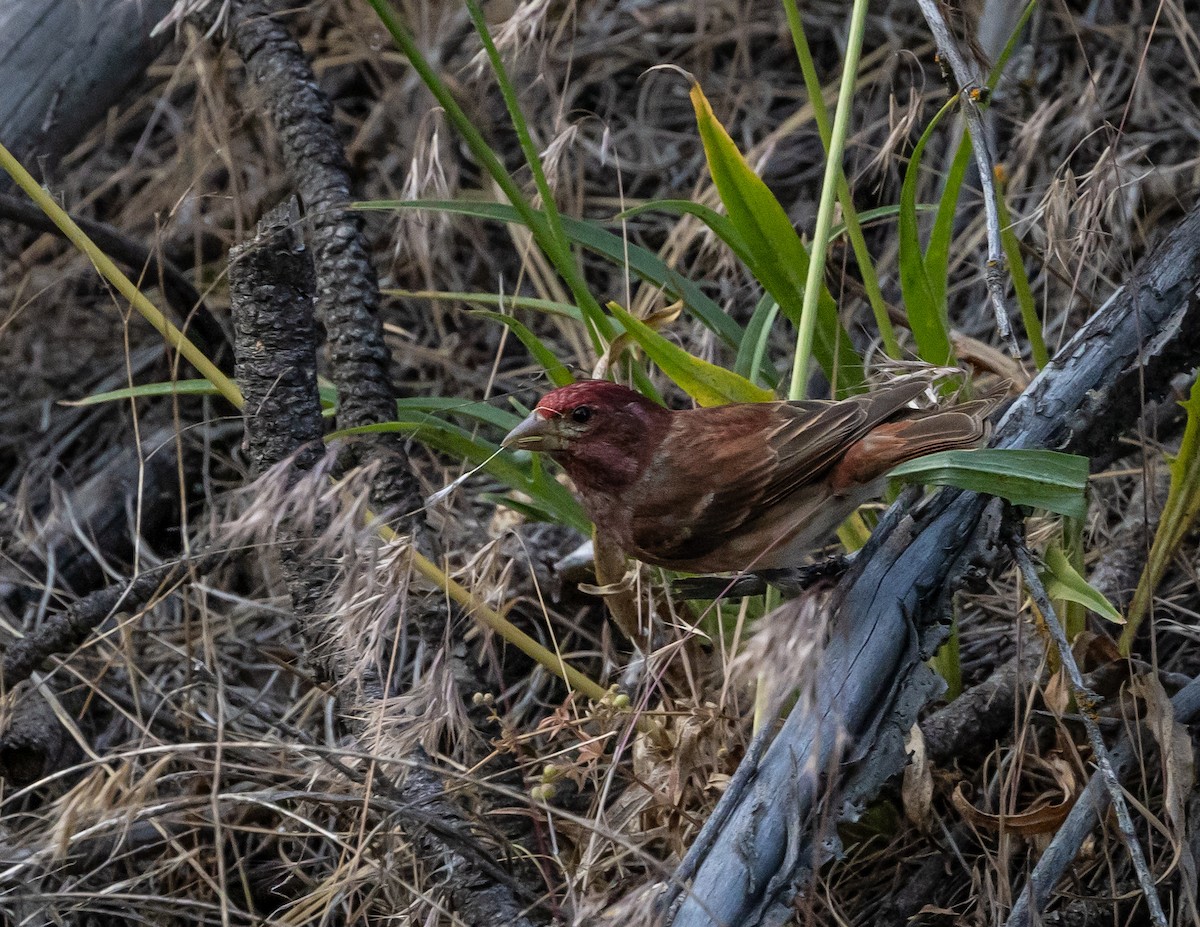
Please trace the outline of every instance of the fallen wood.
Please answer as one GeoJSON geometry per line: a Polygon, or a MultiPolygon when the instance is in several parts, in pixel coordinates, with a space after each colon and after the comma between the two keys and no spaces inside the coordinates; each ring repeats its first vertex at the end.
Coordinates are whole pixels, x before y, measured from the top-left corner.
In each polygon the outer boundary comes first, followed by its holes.
{"type": "MultiPolygon", "coordinates": [[[[938,620],[966,574],[988,556],[1001,511],[978,494],[944,490],[910,510],[901,501],[889,512],[838,589],[833,631],[816,676],[814,697],[793,710],[734,809],[714,816],[726,821],[701,861],[672,921],[675,927],[781,924],[793,914],[792,901],[813,870],[837,850],[833,837],[812,824],[819,818],[851,817],[906,761],[903,741],[923,705],[940,690],[940,681],[923,662],[945,634],[938,620]]],[[[1130,281],[1085,324],[1015,402],[998,427],[992,445],[1010,448],[1051,448],[1086,454],[1105,447],[1136,418],[1145,399],[1164,393],[1175,370],[1200,358],[1200,209],[1195,209],[1137,266],[1130,281]]]]}
{"type": "Polygon", "coordinates": [[[45,175],[128,90],[160,52],[170,35],[151,39],[150,30],[171,10],[174,0],[87,0],[83,3],[60,0],[8,0],[0,6],[0,139],[31,171],[45,175]]]}

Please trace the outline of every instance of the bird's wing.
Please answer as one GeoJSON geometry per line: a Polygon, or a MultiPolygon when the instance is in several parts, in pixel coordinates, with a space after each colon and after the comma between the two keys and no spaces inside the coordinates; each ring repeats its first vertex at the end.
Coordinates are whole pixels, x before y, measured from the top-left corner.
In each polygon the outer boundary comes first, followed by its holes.
{"type": "Polygon", "coordinates": [[[907,383],[842,402],[813,401],[730,406],[675,414],[670,433],[650,466],[657,474],[643,484],[654,489],[631,499],[629,532],[633,550],[660,562],[688,562],[714,551],[743,526],[751,524],[792,495],[815,482],[838,462],[848,447],[880,423],[895,415],[926,388],[924,383],[907,383]]]}
{"type": "Polygon", "coordinates": [[[835,465],[852,445],[878,426],[900,414],[929,387],[927,382],[913,378],[883,389],[838,402],[802,402],[780,403],[781,426],[768,438],[775,460],[771,467],[772,477],[762,483],[761,506],[765,509],[777,504],[800,488],[818,478],[835,465]]]}

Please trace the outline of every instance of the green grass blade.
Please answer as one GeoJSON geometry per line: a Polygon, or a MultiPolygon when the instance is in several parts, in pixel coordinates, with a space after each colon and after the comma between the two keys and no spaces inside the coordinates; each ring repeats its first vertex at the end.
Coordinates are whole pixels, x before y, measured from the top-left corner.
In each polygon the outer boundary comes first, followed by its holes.
{"type": "Polygon", "coordinates": [[[916,197],[920,166],[926,145],[943,117],[949,112],[955,102],[953,98],[933,117],[915,146],[906,169],[901,191],[899,221],[899,274],[906,313],[922,360],[938,366],[954,365],[954,354],[950,343],[944,279],[939,287],[928,270],[926,259],[921,246],[916,206],[916,197]]]}
{"type": "MultiPolygon", "coordinates": [[[[802,325],[803,293],[810,262],[809,255],[782,207],[764,182],[753,171],[716,117],[698,85],[694,85],[691,94],[700,134],[712,178],[732,223],[745,243],[748,268],[779,304],[785,316],[797,327],[802,325]]],[[[832,383],[844,394],[861,389],[864,382],[861,361],[854,352],[838,318],[836,304],[822,286],[815,325],[813,352],[832,383]]]]}
{"type": "Polygon", "coordinates": [[[798,327],[789,392],[789,399],[800,400],[806,397],[809,364],[818,322],[820,296],[825,293],[824,274],[836,195],[842,170],[841,162],[853,109],[853,99],[865,29],[868,0],[853,0],[836,109],[829,138],[827,155],[811,247],[811,259],[805,283],[800,323],[798,327]]]}
{"type": "MultiPolygon", "coordinates": [[[[839,163],[837,174],[837,196],[845,221],[838,229],[847,233],[862,277],[862,282],[886,351],[894,359],[902,355],[888,312],[888,308],[880,287],[872,258],[866,245],[861,223],[866,219],[857,213],[844,170],[839,163]]],[[[784,0],[783,4],[817,127],[827,157],[830,150],[832,132],[820,82],[797,4],[794,0],[784,0]]],[[[831,242],[841,232],[831,232],[830,237],[831,242]]]]}
{"type": "Polygon", "coordinates": [[[1180,545],[1200,514],[1200,379],[1193,384],[1188,399],[1182,403],[1187,415],[1185,428],[1179,451],[1170,464],[1171,480],[1167,498],[1148,558],[1128,610],[1128,623],[1120,638],[1120,652],[1128,657],[1139,626],[1150,608],[1155,591],[1180,545]]]}
{"type": "Polygon", "coordinates": [[[735,224],[730,218],[705,205],[686,200],[672,199],[663,199],[650,201],[619,213],[614,219],[625,220],[653,211],[667,212],[679,215],[690,215],[700,220],[748,266],[753,257],[735,224]]]}
{"type": "MultiPolygon", "coordinates": [[[[655,211],[659,211],[680,215],[691,215],[698,218],[742,259],[742,250],[745,246],[729,218],[704,205],[687,200],[671,199],[649,200],[620,213],[613,219],[622,220],[655,211]]],[[[875,207],[856,214],[861,227],[880,220],[898,217],[900,208],[898,204],[875,207]]],[[[849,230],[844,222],[831,226],[830,241],[846,235],[849,230]]],[[[934,212],[938,209],[935,205],[921,203],[916,206],[917,213],[934,212]]]]}
{"type": "Polygon", "coordinates": [[[482,423],[493,427],[501,432],[506,433],[516,426],[523,417],[505,409],[499,408],[488,402],[451,397],[425,396],[400,398],[396,400],[397,416],[398,420],[410,421],[423,420],[422,415],[452,415],[472,423],[482,423]]]}
{"type": "Polygon", "coordinates": [[[1044,368],[1049,361],[1049,355],[1044,340],[1041,322],[1038,316],[1035,299],[1029,284],[1019,243],[1011,223],[1010,215],[1001,189],[997,197],[997,207],[1001,230],[1001,238],[1024,328],[1030,344],[1031,356],[1038,369],[1044,368]]]}
{"type": "Polygon", "coordinates": [[[608,307],[632,338],[669,378],[702,406],[714,406],[734,402],[752,402],[769,401],[776,398],[772,391],[763,389],[736,373],[693,356],[661,335],[616,303],[609,303],[608,307]]]}
{"type": "MultiPolygon", "coordinates": [[[[686,309],[699,321],[716,334],[729,346],[735,349],[739,346],[743,333],[742,327],[728,315],[692,281],[668,266],[651,251],[631,243],[589,221],[562,216],[564,232],[575,243],[620,266],[628,259],[629,269],[638,277],[662,289],[670,298],[682,300],[686,309]]],[[[481,201],[453,200],[416,200],[412,201],[375,201],[354,203],[354,208],[368,210],[428,209],[480,219],[513,223],[523,221],[515,209],[505,204],[481,201]]]]}
{"type": "Polygon", "coordinates": [[[547,180],[538,150],[533,141],[527,121],[520,106],[515,89],[493,40],[485,18],[477,0],[465,0],[468,13],[481,40],[500,89],[521,149],[534,180],[551,233],[564,249],[567,244],[553,192],[547,180]]]}
{"type": "Polygon", "coordinates": [[[404,412],[400,420],[340,430],[327,436],[327,440],[360,435],[398,432],[411,435],[417,440],[433,449],[465,461],[482,466],[485,472],[506,485],[533,498],[559,522],[570,526],[584,533],[590,532],[590,521],[570,492],[531,460],[519,461],[516,456],[507,452],[496,454],[497,446],[474,436],[462,428],[420,412],[404,412]]]}
{"type": "MultiPolygon", "coordinates": [[[[925,254],[926,271],[933,285],[936,299],[940,302],[945,302],[949,271],[949,260],[957,208],[966,173],[971,161],[970,136],[965,131],[944,183],[936,217],[925,254]]],[[[1008,41],[989,74],[986,83],[989,92],[995,88],[1015,48],[1020,35],[1037,5],[1038,0],[1030,0],[1008,41]]],[[[980,102],[986,106],[986,99],[980,102]]]]}
{"type": "Polygon", "coordinates": [[[218,388],[209,379],[186,379],[188,380],[167,381],[138,385],[90,395],[77,400],[62,400],[59,404],[66,406],[87,406],[122,400],[180,395],[220,395],[218,388]]]}
{"type": "Polygon", "coordinates": [[[924,259],[926,272],[933,288],[934,301],[945,304],[949,272],[949,260],[958,203],[966,172],[971,162],[971,149],[969,139],[964,135],[946,178],[924,259]]]}
{"type": "Polygon", "coordinates": [[[471,314],[494,320],[509,328],[542,366],[555,386],[564,386],[574,382],[575,378],[549,348],[524,324],[512,316],[489,310],[477,310],[471,314]]]}
{"type": "Polygon", "coordinates": [[[479,498],[487,502],[509,508],[517,512],[530,521],[553,523],[560,521],[557,514],[551,510],[539,504],[535,499],[521,499],[490,493],[481,493],[479,498]]]}
{"type": "Polygon", "coordinates": [[[1001,449],[980,449],[969,451],[949,451],[937,453],[903,464],[890,472],[888,477],[933,485],[945,485],[1001,497],[1016,505],[1026,505],[1074,518],[1085,518],[1088,458],[1053,451],[1001,449]]]}
{"type": "Polygon", "coordinates": [[[387,0],[367,0],[423,82],[434,96],[476,159],[509,200],[538,245],[566,284],[583,313],[594,346],[598,352],[612,336],[608,320],[597,301],[588,288],[565,241],[556,236],[555,230],[546,214],[534,207],[457,100],[445,82],[425,57],[387,0]]]}
{"type": "Polygon", "coordinates": [[[391,298],[426,300],[437,302],[454,302],[471,303],[492,308],[496,310],[509,309],[529,310],[582,322],[582,313],[576,306],[547,299],[497,293],[466,291],[411,290],[397,288],[383,288],[380,293],[391,298]]]}
{"type": "Polygon", "coordinates": [[[945,641],[936,651],[930,663],[934,669],[945,681],[947,689],[943,697],[948,703],[961,696],[963,689],[963,681],[959,627],[959,616],[956,602],[951,620],[949,635],[945,641]]]}
{"type": "MultiPolygon", "coordinates": [[[[734,372],[752,381],[756,373],[770,367],[764,361],[773,324],[779,310],[778,304],[770,294],[764,294],[757,305],[746,330],[734,364],[734,372]]],[[[778,378],[773,381],[768,381],[767,385],[772,388],[778,385],[778,378]]]]}

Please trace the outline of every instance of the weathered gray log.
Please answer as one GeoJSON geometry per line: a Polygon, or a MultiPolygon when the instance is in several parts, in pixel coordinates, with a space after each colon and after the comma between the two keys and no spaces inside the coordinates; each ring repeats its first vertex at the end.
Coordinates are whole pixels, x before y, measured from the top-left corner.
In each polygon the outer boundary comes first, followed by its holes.
{"type": "Polygon", "coordinates": [[[171,9],[174,0],[5,0],[0,5],[0,141],[37,174],[50,169],[117,102],[157,56],[170,36],[150,39],[150,31],[171,9]]]}
{"type": "MultiPolygon", "coordinates": [[[[977,494],[943,490],[912,512],[890,511],[840,586],[833,631],[817,673],[814,698],[798,706],[764,756],[752,786],[746,789],[696,869],[696,874],[673,919],[674,927],[780,924],[792,916],[792,900],[811,872],[835,849],[814,826],[824,795],[840,795],[843,805],[825,808],[827,818],[851,814],[906,762],[902,739],[939,683],[922,661],[943,636],[937,621],[967,568],[995,508],[977,494]]],[[[998,427],[993,445],[1011,448],[1052,448],[1087,454],[1110,443],[1134,419],[1143,401],[1166,390],[1172,373],[1200,358],[1200,209],[1195,209],[1137,266],[1129,283],[1083,326],[1010,409],[998,427]]]]}

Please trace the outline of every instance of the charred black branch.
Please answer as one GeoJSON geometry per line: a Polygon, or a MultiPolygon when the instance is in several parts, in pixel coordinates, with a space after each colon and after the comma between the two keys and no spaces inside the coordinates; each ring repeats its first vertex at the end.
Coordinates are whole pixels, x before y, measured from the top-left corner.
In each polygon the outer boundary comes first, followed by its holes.
{"type": "MultiPolygon", "coordinates": [[[[323,452],[323,428],[316,382],[315,325],[312,316],[312,265],[296,228],[296,213],[280,207],[262,220],[255,241],[231,254],[230,284],[239,382],[246,402],[247,444],[252,464],[259,473],[291,459],[293,477],[316,466],[323,452]]],[[[441,888],[464,921],[470,924],[523,927],[530,924],[514,895],[512,881],[477,849],[462,823],[462,817],[422,752],[417,754],[401,784],[378,775],[375,785],[400,801],[410,838],[422,857],[438,861],[445,878],[441,888]]],[[[341,684],[353,671],[354,656],[336,644],[322,606],[335,573],[331,565],[312,562],[302,551],[299,537],[282,537],[281,556],[295,611],[319,676],[341,694],[340,716],[356,736],[361,735],[385,693],[377,674],[371,670],[352,687],[341,684]]]]}
{"type": "MultiPolygon", "coordinates": [[[[673,922],[677,926],[778,924],[790,917],[792,898],[833,847],[812,827],[822,796],[840,794],[845,801],[838,809],[826,804],[832,816],[849,816],[906,762],[902,739],[939,683],[922,661],[945,635],[937,623],[957,583],[977,555],[988,553],[997,519],[984,517],[989,500],[974,494],[944,490],[910,512],[890,511],[842,584],[834,630],[819,671],[814,702],[794,710],[757,769],[755,778],[702,862],[673,922]]],[[[1127,285],[1081,328],[1010,409],[998,427],[993,445],[1014,448],[1052,448],[1087,454],[1110,443],[1135,420],[1144,401],[1167,391],[1172,374],[1200,358],[1200,210],[1195,209],[1141,262],[1127,285]]]]}
{"type": "MultiPolygon", "coordinates": [[[[394,420],[396,395],[389,369],[390,357],[379,316],[379,286],[362,235],[362,217],[351,210],[349,168],[333,120],[332,108],[300,47],[274,13],[276,5],[265,0],[244,0],[234,5],[231,19],[233,43],[281,138],[285,164],[312,225],[312,246],[317,278],[317,315],[327,334],[331,378],[339,392],[338,425],[344,429],[394,420]]],[[[411,531],[419,527],[411,515],[421,510],[421,492],[396,435],[375,435],[361,440],[356,446],[359,463],[374,458],[380,461],[371,496],[379,514],[398,519],[400,530],[411,531]]]]}

